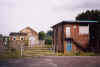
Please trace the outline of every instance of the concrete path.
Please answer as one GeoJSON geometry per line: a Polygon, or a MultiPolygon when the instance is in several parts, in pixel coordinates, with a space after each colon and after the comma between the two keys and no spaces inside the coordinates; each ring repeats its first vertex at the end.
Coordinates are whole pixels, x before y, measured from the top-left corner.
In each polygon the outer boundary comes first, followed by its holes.
{"type": "Polygon", "coordinates": [[[76,56],[44,56],[42,57],[37,57],[29,58],[15,59],[4,60],[0,60],[0,67],[100,67],[100,57],[98,56],[99,57],[95,56],[92,57],[88,56],[82,56],[84,57],[76,56]]]}

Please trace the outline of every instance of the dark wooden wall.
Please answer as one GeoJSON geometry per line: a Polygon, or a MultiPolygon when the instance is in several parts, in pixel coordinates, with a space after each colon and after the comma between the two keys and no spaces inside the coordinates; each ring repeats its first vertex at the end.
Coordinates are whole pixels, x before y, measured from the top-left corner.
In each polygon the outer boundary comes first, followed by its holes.
{"type": "Polygon", "coordinates": [[[56,52],[64,52],[64,41],[63,43],[64,39],[63,26],[64,25],[58,25],[54,27],[53,30],[53,47],[54,47],[56,52]]]}
{"type": "Polygon", "coordinates": [[[94,51],[95,52],[100,52],[100,22],[95,24],[90,24],[90,41],[89,44],[90,42],[89,46],[90,50],[94,51]]]}
{"type": "MultiPolygon", "coordinates": [[[[79,24],[60,24],[53,27],[53,46],[55,51],[58,52],[62,52],[66,53],[66,47],[67,43],[66,38],[67,38],[66,31],[66,27],[69,26],[71,27],[71,36],[70,39],[71,37],[74,41],[75,42],[80,46],[83,48],[87,48],[89,41],[89,34],[83,35],[84,34],[80,35],[79,32],[79,27],[80,25],[79,24]],[[77,27],[75,28],[74,29],[74,25],[77,27]]],[[[73,43],[72,48],[73,51],[77,50],[77,45],[76,47],[75,43],[73,43]]],[[[79,49],[78,48],[78,50],[79,50],[79,49]]]]}

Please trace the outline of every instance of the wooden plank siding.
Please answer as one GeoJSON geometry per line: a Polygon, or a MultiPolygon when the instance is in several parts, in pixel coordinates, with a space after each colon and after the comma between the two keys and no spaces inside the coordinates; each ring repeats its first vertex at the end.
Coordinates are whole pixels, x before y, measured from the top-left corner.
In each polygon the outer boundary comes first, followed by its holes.
{"type": "Polygon", "coordinates": [[[60,52],[64,52],[64,45],[63,47],[64,36],[63,31],[64,33],[63,29],[63,25],[57,25],[53,30],[53,43],[54,45],[53,46],[55,47],[55,51],[60,52]]]}

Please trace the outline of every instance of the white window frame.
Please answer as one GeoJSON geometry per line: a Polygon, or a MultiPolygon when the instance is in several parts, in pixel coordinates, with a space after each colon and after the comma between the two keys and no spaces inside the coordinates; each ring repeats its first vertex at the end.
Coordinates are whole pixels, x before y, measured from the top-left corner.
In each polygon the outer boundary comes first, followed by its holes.
{"type": "Polygon", "coordinates": [[[66,27],[66,37],[70,37],[71,35],[71,27],[66,27]]]}

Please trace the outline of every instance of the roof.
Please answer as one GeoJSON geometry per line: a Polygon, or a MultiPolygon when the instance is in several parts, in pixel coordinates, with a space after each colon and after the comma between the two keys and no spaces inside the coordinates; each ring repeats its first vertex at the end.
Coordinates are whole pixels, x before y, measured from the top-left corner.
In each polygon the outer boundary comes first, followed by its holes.
{"type": "Polygon", "coordinates": [[[52,28],[58,25],[63,24],[90,24],[99,23],[96,21],[82,21],[76,20],[78,21],[63,21],[59,23],[52,26],[52,28]]]}
{"type": "Polygon", "coordinates": [[[23,36],[28,35],[26,33],[22,33],[16,32],[12,32],[8,35],[13,36],[23,36]]]}
{"type": "Polygon", "coordinates": [[[38,34],[35,30],[30,27],[27,27],[19,31],[22,32],[24,31],[22,30],[28,29],[32,31],[33,32],[38,35],[38,34]]]}

